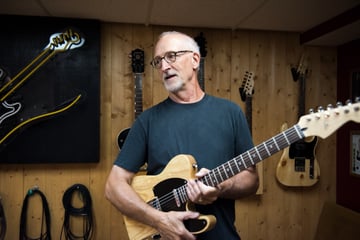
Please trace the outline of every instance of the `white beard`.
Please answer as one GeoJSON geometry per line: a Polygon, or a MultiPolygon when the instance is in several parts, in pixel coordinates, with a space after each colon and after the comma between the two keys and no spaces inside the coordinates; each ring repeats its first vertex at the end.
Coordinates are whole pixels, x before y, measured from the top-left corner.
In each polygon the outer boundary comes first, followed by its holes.
{"type": "Polygon", "coordinates": [[[180,79],[179,79],[175,81],[170,83],[166,81],[164,81],[164,85],[167,91],[174,93],[180,91],[183,87],[186,84],[180,79]]]}

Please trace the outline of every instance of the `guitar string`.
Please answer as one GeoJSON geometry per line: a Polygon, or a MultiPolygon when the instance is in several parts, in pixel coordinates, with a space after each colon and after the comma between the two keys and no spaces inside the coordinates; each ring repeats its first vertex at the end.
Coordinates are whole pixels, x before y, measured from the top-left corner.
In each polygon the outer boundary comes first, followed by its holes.
{"type": "MultiPolygon", "coordinates": [[[[281,133],[238,156],[212,170],[206,175],[200,179],[204,184],[211,186],[215,186],[225,179],[231,177],[250,166],[270,156],[296,141],[303,138],[304,136],[300,134],[299,127],[297,124],[281,133]],[[229,172],[225,165],[229,165],[232,169],[236,169],[236,171],[229,172]],[[270,150],[266,148],[267,144],[269,146],[275,145],[279,147],[275,148],[271,147],[270,150]],[[218,174],[221,181],[216,177],[216,170],[218,174]],[[275,151],[271,151],[272,148],[275,151]]],[[[172,209],[172,206],[176,206],[177,202],[185,203],[188,199],[188,197],[186,189],[186,185],[183,185],[170,192],[158,198],[159,205],[161,209],[172,209]]],[[[155,207],[153,203],[153,207],[155,207]]],[[[155,201],[151,202],[154,203],[155,201]]]]}

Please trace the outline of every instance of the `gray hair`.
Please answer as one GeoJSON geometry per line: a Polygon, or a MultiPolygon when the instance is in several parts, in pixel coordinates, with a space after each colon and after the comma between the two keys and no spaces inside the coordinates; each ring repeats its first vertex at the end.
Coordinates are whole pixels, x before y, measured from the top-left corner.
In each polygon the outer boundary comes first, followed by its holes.
{"type": "Polygon", "coordinates": [[[158,38],[159,41],[162,37],[163,37],[167,35],[180,35],[184,37],[185,43],[187,45],[188,45],[189,50],[193,51],[199,54],[200,56],[200,50],[199,46],[195,40],[193,38],[186,34],[180,32],[174,31],[167,31],[162,33],[161,33],[158,38]]]}

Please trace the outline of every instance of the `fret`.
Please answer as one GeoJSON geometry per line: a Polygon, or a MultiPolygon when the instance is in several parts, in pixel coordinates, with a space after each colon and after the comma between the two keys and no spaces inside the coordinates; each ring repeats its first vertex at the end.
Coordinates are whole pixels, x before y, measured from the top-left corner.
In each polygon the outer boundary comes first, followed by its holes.
{"type": "Polygon", "coordinates": [[[280,151],[281,150],[276,141],[275,137],[272,137],[272,139],[278,151],[280,151]]]}
{"type": "MultiPolygon", "coordinates": [[[[259,152],[257,148],[255,146],[255,150],[257,154],[258,155],[260,160],[262,160],[263,159],[259,152]]],[[[254,162],[251,163],[254,165],[254,162]]]]}
{"type": "Polygon", "coordinates": [[[219,174],[219,168],[215,168],[214,171],[215,175],[214,173],[215,184],[217,185],[219,182],[222,182],[218,180],[218,178],[216,177],[220,175],[221,178],[221,175],[219,174]],[[215,173],[217,170],[218,172],[218,174],[215,173]]]}
{"type": "MultiPolygon", "coordinates": [[[[247,167],[245,163],[244,159],[242,155],[240,155],[242,162],[245,167],[246,169],[247,167]]],[[[247,153],[249,154],[249,150],[247,153]]]]}
{"type": "MultiPolygon", "coordinates": [[[[241,170],[241,168],[239,167],[237,159],[239,158],[237,158],[235,162],[235,164],[239,173],[241,170]]],[[[241,156],[242,155],[238,156],[241,157],[241,156]]]]}
{"type": "Polygon", "coordinates": [[[228,168],[230,169],[232,177],[233,176],[235,175],[231,166],[231,162],[235,161],[235,165],[236,165],[236,161],[234,159],[231,161],[229,161],[225,164],[228,164],[229,167],[228,168]]]}
{"type": "Polygon", "coordinates": [[[303,135],[301,131],[299,131],[301,130],[296,127],[294,127],[295,130],[299,138],[299,139],[303,138],[303,135]]]}
{"type": "Polygon", "coordinates": [[[221,173],[220,167],[222,167],[220,166],[218,167],[217,167],[220,179],[221,179],[221,181],[217,181],[217,183],[221,183],[220,182],[224,181],[224,179],[221,173]]]}
{"type": "Polygon", "coordinates": [[[227,175],[228,172],[226,171],[228,171],[227,167],[226,169],[224,165],[226,164],[222,164],[221,166],[223,169],[226,176],[225,180],[226,179],[230,178],[229,177],[228,173],[227,175]]]}
{"type": "Polygon", "coordinates": [[[271,154],[268,148],[267,147],[267,146],[264,141],[263,145],[269,157],[270,155],[271,157],[271,154]]]}
{"type": "Polygon", "coordinates": [[[286,133],[286,132],[281,133],[283,134],[284,138],[286,141],[289,146],[291,144],[288,139],[286,133]]]}

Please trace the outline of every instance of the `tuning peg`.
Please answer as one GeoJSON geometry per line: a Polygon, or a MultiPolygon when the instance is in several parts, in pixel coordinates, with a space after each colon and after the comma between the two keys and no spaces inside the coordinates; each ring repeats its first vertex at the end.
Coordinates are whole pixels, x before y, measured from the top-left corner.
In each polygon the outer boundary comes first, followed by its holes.
{"type": "Polygon", "coordinates": [[[318,112],[320,112],[324,111],[324,108],[321,106],[318,107],[318,112]]]}
{"type": "Polygon", "coordinates": [[[358,96],[355,98],[355,102],[360,102],[360,96],[358,96]]]}
{"type": "Polygon", "coordinates": [[[336,103],[337,107],[341,107],[343,105],[342,102],[339,101],[336,103]]]}
{"type": "Polygon", "coordinates": [[[332,104],[328,104],[327,106],[327,110],[329,110],[333,109],[333,105],[332,104]]]}
{"type": "Polygon", "coordinates": [[[347,100],[346,101],[346,105],[351,105],[352,103],[353,102],[349,99],[347,100]]]}
{"type": "Polygon", "coordinates": [[[309,111],[310,114],[314,113],[314,109],[312,108],[310,108],[309,111]]]}

